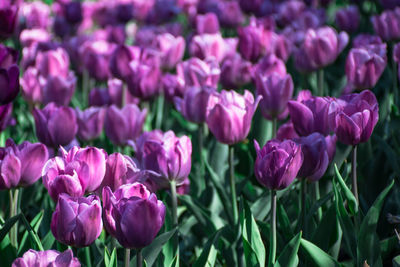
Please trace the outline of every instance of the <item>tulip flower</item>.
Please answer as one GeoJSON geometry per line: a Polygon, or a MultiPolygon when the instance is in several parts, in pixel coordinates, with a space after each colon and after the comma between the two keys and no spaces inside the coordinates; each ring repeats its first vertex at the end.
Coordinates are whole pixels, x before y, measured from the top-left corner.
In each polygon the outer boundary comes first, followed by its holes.
{"type": "Polygon", "coordinates": [[[130,70],[129,63],[140,56],[140,50],[138,47],[134,47],[123,45],[119,45],[112,53],[110,59],[110,70],[113,75],[117,78],[123,80],[129,76],[131,72],[130,70]]]}
{"type": "Polygon", "coordinates": [[[259,183],[268,188],[274,190],[282,190],[290,185],[296,177],[303,163],[303,156],[301,146],[290,140],[279,141],[274,139],[267,142],[265,146],[261,149],[258,143],[255,140],[254,145],[256,150],[257,156],[254,168],[256,177],[259,183]]]}
{"type": "Polygon", "coordinates": [[[346,75],[349,83],[353,86],[358,89],[364,89],[373,88],[379,79],[383,72],[386,66],[386,55],[383,57],[370,48],[353,48],[349,53],[346,62],[346,75]]]}
{"type": "Polygon", "coordinates": [[[24,5],[20,7],[19,14],[19,15],[23,17],[25,26],[29,29],[37,28],[46,29],[50,22],[50,9],[49,5],[46,4],[39,1],[34,1],[36,2],[32,2],[24,3],[24,5]]]}
{"type": "Polygon", "coordinates": [[[52,102],[58,105],[64,106],[68,106],[75,91],[76,83],[76,78],[72,71],[68,76],[64,78],[64,77],[56,75],[45,78],[40,76],[39,79],[39,83],[41,87],[41,96],[43,104],[47,104],[52,102]]]}
{"type": "Polygon", "coordinates": [[[173,131],[169,131],[164,133],[159,130],[154,130],[152,131],[143,133],[138,139],[136,144],[137,148],[136,155],[142,169],[151,170],[159,175],[152,175],[152,177],[157,184],[162,188],[169,188],[169,182],[174,181],[177,186],[181,185],[189,174],[191,169],[191,165],[192,143],[188,136],[176,137],[173,131]]]}
{"type": "Polygon", "coordinates": [[[287,74],[286,67],[284,61],[280,59],[276,56],[273,54],[269,54],[261,59],[255,66],[254,75],[253,73],[255,81],[257,76],[268,76],[273,73],[275,73],[283,77],[287,74]]]}
{"type": "Polygon", "coordinates": [[[163,89],[164,94],[166,98],[168,101],[173,102],[174,97],[183,97],[184,94],[186,89],[185,84],[185,82],[183,78],[173,74],[167,73],[162,77],[161,81],[163,89]]]}
{"type": "Polygon", "coordinates": [[[157,200],[156,195],[148,191],[145,186],[139,183],[135,183],[120,186],[113,194],[109,187],[104,187],[103,192],[104,220],[106,229],[111,235],[115,236],[121,245],[126,248],[130,248],[140,249],[150,244],[154,239],[164,223],[165,215],[165,207],[162,201],[157,200]]]}
{"type": "Polygon", "coordinates": [[[66,51],[60,47],[55,50],[51,50],[43,52],[39,52],[36,59],[36,67],[41,75],[45,77],[51,76],[55,76],[68,77],[69,73],[69,57],[66,51]]]}
{"type": "Polygon", "coordinates": [[[222,90],[220,94],[216,92],[210,96],[207,108],[206,121],[209,128],[219,142],[226,144],[232,145],[245,140],[250,130],[251,122],[254,113],[261,98],[260,95],[255,101],[252,94],[246,90],[243,96],[233,91],[228,91],[222,90]]]}
{"type": "Polygon", "coordinates": [[[191,56],[200,58],[200,59],[204,60],[208,58],[215,58],[217,62],[221,62],[226,55],[230,52],[228,44],[221,35],[219,32],[215,34],[203,34],[194,36],[190,43],[189,47],[189,51],[191,56]]]}
{"type": "Polygon", "coordinates": [[[217,14],[219,21],[223,27],[235,28],[241,25],[244,19],[244,17],[239,5],[239,3],[235,1],[221,1],[223,2],[218,2],[218,7],[217,14]]]}
{"type": "Polygon", "coordinates": [[[134,141],[140,134],[142,130],[143,126],[147,113],[147,109],[140,110],[135,104],[129,104],[122,108],[123,109],[119,109],[114,105],[109,107],[106,112],[104,125],[106,134],[108,138],[110,138],[113,143],[117,145],[124,145],[131,141],[134,141]]]}
{"type": "Polygon", "coordinates": [[[36,108],[33,110],[33,114],[35,121],[36,130],[36,134],[39,140],[46,145],[50,147],[56,147],[59,145],[66,145],[70,143],[74,138],[76,134],[78,129],[76,117],[75,113],[73,109],[68,107],[60,107],[53,103],[49,103],[41,110],[36,108]]]}
{"type": "Polygon", "coordinates": [[[34,266],[40,267],[45,266],[62,267],[66,266],[71,267],[80,267],[81,265],[79,261],[73,254],[72,250],[68,249],[63,252],[62,253],[54,250],[37,251],[30,249],[25,252],[22,256],[14,260],[11,267],[25,267],[34,266]]]}
{"type": "Polygon", "coordinates": [[[336,23],[341,30],[351,33],[356,32],[359,26],[360,22],[360,14],[358,9],[356,5],[351,5],[347,7],[340,9],[336,12],[336,23]]]}
{"type": "Polygon", "coordinates": [[[6,2],[0,6],[0,39],[5,39],[9,37],[13,34],[16,24],[18,12],[18,8],[17,5],[10,5],[12,4],[6,2]]]}
{"type": "Polygon", "coordinates": [[[186,119],[192,122],[198,123],[202,123],[206,121],[206,114],[208,102],[209,98],[212,93],[216,91],[214,88],[205,86],[203,87],[188,87],[183,97],[184,98],[175,97],[174,100],[176,108],[186,119]]]}
{"type": "MultiPolygon", "coordinates": [[[[13,101],[15,99],[19,92],[19,69],[17,65],[13,64],[13,65],[2,67],[0,65],[0,88],[3,88],[0,92],[0,105],[4,105],[9,103],[13,101]]],[[[5,63],[0,62],[1,65],[5,63]]]]}
{"type": "Polygon", "coordinates": [[[88,72],[90,76],[98,80],[103,81],[110,77],[109,63],[110,57],[115,45],[102,40],[97,41],[88,41],[83,44],[80,48],[79,52],[82,59],[83,64],[85,68],[88,72]]]}
{"type": "Polygon", "coordinates": [[[103,130],[105,114],[105,109],[97,107],[91,107],[82,111],[77,108],[75,109],[76,113],[78,128],[77,136],[81,139],[85,141],[89,141],[99,137],[103,130]]]}
{"type": "Polygon", "coordinates": [[[292,98],[294,88],[292,79],[290,75],[288,74],[282,77],[276,73],[272,73],[271,75],[264,77],[260,75],[257,77],[256,88],[256,94],[262,96],[262,100],[260,102],[260,106],[262,114],[265,118],[270,120],[277,119],[282,119],[286,117],[288,113],[287,105],[288,101],[292,98]]]}
{"type": "Polygon", "coordinates": [[[175,38],[171,33],[167,33],[156,36],[156,47],[160,54],[162,68],[163,67],[167,69],[171,69],[175,67],[177,63],[181,61],[183,57],[185,49],[185,42],[184,38],[180,36],[175,38]]]}
{"type": "Polygon", "coordinates": [[[201,35],[202,34],[214,34],[219,33],[219,28],[220,30],[218,18],[215,13],[209,13],[202,15],[198,14],[195,19],[196,33],[201,35]]]}
{"type": "Polygon", "coordinates": [[[24,73],[22,78],[20,80],[21,85],[22,89],[22,95],[25,100],[30,103],[40,103],[42,100],[41,86],[38,79],[39,73],[37,69],[33,67],[29,67],[24,73]]]}
{"type": "Polygon", "coordinates": [[[235,89],[240,87],[250,82],[252,73],[252,64],[246,60],[242,59],[239,53],[232,54],[233,55],[226,57],[221,65],[221,83],[224,88],[235,89]]]}
{"type": "Polygon", "coordinates": [[[98,196],[93,195],[86,197],[72,197],[65,194],[60,194],[56,208],[53,214],[50,227],[53,234],[57,241],[70,246],[79,247],[83,247],[88,246],[94,242],[99,236],[103,228],[102,217],[102,210],[100,200],[98,196]]]}
{"type": "Polygon", "coordinates": [[[261,56],[266,54],[266,44],[269,38],[267,33],[262,25],[258,25],[254,18],[252,19],[249,25],[245,27],[241,27],[238,29],[239,45],[239,50],[243,58],[250,61],[257,61],[261,56]]]}
{"type": "Polygon", "coordinates": [[[393,10],[387,10],[382,13],[382,14],[374,16],[371,19],[375,33],[381,37],[383,39],[387,41],[396,40],[400,38],[400,8],[398,7],[397,7],[393,10]]]}
{"type": "Polygon", "coordinates": [[[276,139],[282,141],[288,139],[292,139],[299,138],[299,136],[295,130],[292,122],[290,121],[288,121],[280,126],[277,131],[276,134],[276,139]]]}
{"type": "Polygon", "coordinates": [[[8,104],[0,106],[0,131],[1,131],[5,130],[8,126],[13,125],[15,125],[15,119],[13,119],[12,114],[13,107],[11,102],[10,104],[8,104]]]}
{"type": "Polygon", "coordinates": [[[0,68],[4,68],[6,69],[13,65],[13,64],[17,64],[18,56],[18,51],[12,48],[5,46],[2,44],[0,44],[0,68]]]}
{"type": "Polygon", "coordinates": [[[208,60],[204,61],[197,58],[192,58],[188,60],[183,62],[182,62],[177,65],[177,75],[185,81],[185,86],[209,86],[217,88],[218,83],[220,74],[220,70],[218,64],[213,60],[208,60]]]}

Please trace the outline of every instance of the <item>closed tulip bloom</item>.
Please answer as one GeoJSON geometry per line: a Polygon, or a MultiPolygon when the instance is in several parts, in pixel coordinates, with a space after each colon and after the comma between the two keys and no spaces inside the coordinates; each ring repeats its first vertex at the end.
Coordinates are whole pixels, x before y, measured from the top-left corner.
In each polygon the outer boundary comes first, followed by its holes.
{"type": "Polygon", "coordinates": [[[53,102],[58,105],[63,106],[67,106],[70,102],[75,91],[76,83],[76,78],[73,72],[70,72],[68,76],[66,77],[56,75],[48,76],[47,78],[43,77],[39,77],[39,83],[41,87],[41,93],[42,103],[45,105],[49,103],[53,102]]]}
{"type": "Polygon", "coordinates": [[[381,37],[383,39],[387,41],[396,40],[400,38],[400,8],[398,7],[397,7],[393,10],[387,10],[382,13],[382,14],[374,16],[371,19],[374,29],[375,33],[381,37]]]}
{"type": "Polygon", "coordinates": [[[241,27],[238,29],[239,45],[239,51],[244,59],[251,61],[257,61],[261,56],[265,54],[266,47],[264,45],[265,40],[264,40],[267,36],[264,29],[262,25],[257,25],[256,20],[251,20],[250,24],[245,27],[241,27]]]}
{"type": "Polygon", "coordinates": [[[169,73],[165,73],[161,80],[163,91],[165,96],[168,101],[173,102],[174,97],[183,97],[184,94],[186,89],[185,84],[185,82],[183,78],[177,75],[169,73]]]}
{"type": "Polygon", "coordinates": [[[219,33],[219,24],[218,17],[213,13],[207,13],[203,15],[199,14],[198,14],[195,21],[196,31],[197,34],[203,34],[207,33],[208,34],[212,34],[219,33]]]}
{"type": "Polygon", "coordinates": [[[57,267],[80,267],[81,265],[79,261],[73,254],[72,250],[68,249],[63,252],[62,253],[54,250],[37,251],[30,249],[22,255],[23,256],[18,258],[12,263],[12,267],[32,267],[30,266],[39,267],[44,267],[48,266],[57,267]]]}
{"type": "Polygon", "coordinates": [[[103,88],[94,88],[89,92],[88,103],[89,101],[89,106],[92,106],[99,107],[111,105],[111,98],[107,89],[103,88]]]}
{"type": "Polygon", "coordinates": [[[11,102],[15,99],[19,92],[19,69],[17,65],[11,65],[10,67],[6,68],[0,68],[0,88],[2,88],[2,90],[0,90],[0,105],[2,105],[7,104],[11,102]]]}
{"type": "Polygon", "coordinates": [[[143,133],[138,139],[136,144],[137,146],[136,156],[142,169],[149,170],[158,173],[158,176],[153,175],[154,181],[162,188],[169,188],[169,181],[175,181],[178,186],[182,184],[185,178],[189,175],[191,168],[191,164],[192,144],[190,138],[186,136],[176,137],[173,131],[169,131],[164,133],[159,130],[154,130],[152,131],[143,133]]]}
{"type": "Polygon", "coordinates": [[[45,77],[51,76],[55,76],[68,77],[69,73],[69,57],[66,51],[62,48],[58,48],[55,50],[51,50],[38,53],[36,60],[36,67],[41,75],[45,77]]]}
{"type": "Polygon", "coordinates": [[[249,13],[255,13],[259,12],[260,9],[262,5],[263,1],[261,0],[248,1],[244,0],[239,0],[240,7],[241,7],[244,12],[249,13]]]}
{"type": "Polygon", "coordinates": [[[333,130],[330,122],[332,121],[338,109],[338,105],[333,98],[325,97],[319,97],[311,96],[307,98],[296,101],[292,100],[288,102],[288,107],[291,119],[292,122],[297,133],[301,136],[307,136],[314,132],[318,132],[324,135],[327,135],[333,130]]]}
{"type": "Polygon", "coordinates": [[[81,139],[85,141],[89,141],[99,137],[103,130],[104,121],[105,115],[105,109],[98,107],[91,107],[82,111],[76,108],[76,112],[78,127],[78,131],[77,136],[81,139]]]}
{"type": "Polygon", "coordinates": [[[374,87],[381,76],[385,68],[387,63],[386,58],[384,58],[373,50],[369,48],[352,48],[347,57],[345,69],[348,82],[357,89],[366,89],[374,87]]]}
{"type": "Polygon", "coordinates": [[[176,108],[187,120],[197,123],[201,123],[205,122],[206,118],[206,114],[208,101],[211,94],[216,91],[215,88],[209,87],[188,87],[183,97],[184,98],[175,97],[174,100],[176,108]]]}
{"type": "Polygon", "coordinates": [[[11,36],[14,32],[14,31],[16,24],[18,11],[18,7],[15,5],[11,5],[7,3],[4,3],[6,4],[0,6],[0,39],[5,39],[11,36]]]}
{"type": "Polygon", "coordinates": [[[65,19],[66,19],[68,23],[72,24],[76,24],[81,22],[83,18],[82,15],[83,11],[82,9],[82,5],[80,1],[72,1],[64,4],[64,7],[63,5],[65,19]]]}
{"type": "Polygon", "coordinates": [[[358,9],[356,5],[350,5],[350,6],[340,9],[336,12],[336,23],[341,30],[351,33],[357,31],[358,28],[360,23],[360,14],[358,9]]]}
{"type": "Polygon", "coordinates": [[[336,152],[336,147],[337,137],[334,133],[333,135],[329,135],[325,136],[325,141],[327,146],[327,150],[329,158],[329,162],[332,162],[335,156],[336,152]]]}
{"type": "Polygon", "coordinates": [[[217,62],[221,62],[225,56],[227,52],[227,46],[226,42],[220,33],[214,34],[203,34],[194,36],[190,43],[189,47],[189,51],[191,56],[197,57],[203,60],[209,58],[216,58],[217,62]]]}
{"type": "Polygon", "coordinates": [[[12,48],[5,46],[2,44],[0,44],[0,68],[4,68],[6,69],[13,65],[13,64],[17,64],[18,60],[18,51],[12,48]]]}
{"type": "MultiPolygon", "coordinates": [[[[354,38],[353,43],[353,48],[357,48],[362,47],[373,45],[375,46],[384,44],[382,40],[379,36],[370,34],[359,34],[354,38]]],[[[385,53],[386,55],[386,52],[385,53]]]]}
{"type": "Polygon", "coordinates": [[[286,37],[282,34],[271,33],[271,41],[273,48],[272,47],[273,54],[277,55],[276,56],[284,61],[287,61],[291,54],[293,49],[293,45],[291,40],[286,37]]]}
{"type": "Polygon", "coordinates": [[[98,196],[93,195],[86,197],[72,197],[65,194],[61,194],[58,201],[56,208],[52,216],[51,225],[51,230],[57,241],[70,246],[79,247],[83,247],[88,246],[94,242],[99,236],[103,228],[102,217],[102,210],[100,200],[98,196]]]}
{"type": "Polygon", "coordinates": [[[41,110],[36,108],[33,110],[33,114],[35,121],[36,130],[36,134],[40,142],[50,147],[56,147],[59,145],[66,145],[70,143],[74,138],[78,130],[77,121],[75,113],[73,109],[69,107],[60,107],[53,103],[49,103],[41,110]]]}
{"type": "Polygon", "coordinates": [[[272,73],[271,75],[262,77],[264,76],[258,75],[256,82],[256,94],[262,96],[262,100],[260,102],[260,107],[262,114],[265,118],[269,120],[278,119],[282,119],[286,117],[288,113],[287,105],[288,101],[292,98],[294,88],[292,79],[290,75],[288,74],[282,77],[276,73],[272,73]]]}
{"type": "Polygon", "coordinates": [[[5,130],[8,126],[13,125],[15,124],[15,120],[12,116],[12,113],[13,107],[11,102],[10,104],[8,104],[0,106],[0,131],[1,131],[5,130]]]}
{"type": "Polygon", "coordinates": [[[224,88],[235,89],[240,87],[250,82],[251,82],[251,78],[253,67],[252,69],[252,65],[249,61],[243,60],[238,52],[232,55],[225,58],[221,66],[221,83],[224,88]]]}
{"type": "Polygon", "coordinates": [[[140,249],[150,244],[154,239],[164,223],[165,215],[165,206],[162,201],[157,200],[156,195],[148,191],[144,185],[137,183],[121,186],[114,194],[109,187],[104,187],[103,192],[104,220],[106,229],[111,235],[115,236],[120,244],[126,248],[131,248],[140,249]]]}
{"type": "Polygon", "coordinates": [[[117,78],[123,80],[129,76],[131,72],[129,65],[130,62],[136,58],[140,57],[140,50],[138,47],[134,47],[125,45],[118,45],[114,50],[111,55],[110,60],[110,70],[113,75],[117,78]]]}
{"type": "Polygon", "coordinates": [[[88,41],[83,44],[79,51],[85,68],[88,72],[90,76],[97,80],[102,81],[106,80],[110,77],[109,63],[110,57],[115,45],[107,42],[103,40],[97,41],[88,41]]]}
{"type": "Polygon", "coordinates": [[[167,69],[171,69],[175,67],[177,63],[181,61],[183,57],[185,49],[185,39],[181,36],[175,37],[169,33],[165,33],[160,35],[157,35],[156,40],[156,47],[160,54],[162,68],[163,67],[167,69]]]}
{"type": "Polygon", "coordinates": [[[177,65],[177,75],[182,78],[185,82],[185,86],[208,86],[217,88],[218,83],[220,75],[220,69],[217,62],[213,60],[206,60],[204,61],[197,58],[190,58],[189,60],[182,62],[177,65]]]}
{"type": "Polygon", "coordinates": [[[261,149],[258,143],[254,140],[254,145],[256,150],[257,156],[254,167],[255,175],[259,183],[268,188],[274,190],[280,190],[289,186],[296,177],[303,163],[303,156],[300,145],[291,140],[278,141],[274,139],[267,142],[265,146],[261,149]]]}
{"type": "Polygon", "coordinates": [[[122,108],[123,109],[119,109],[114,105],[109,107],[106,112],[104,125],[106,134],[108,138],[110,138],[113,143],[117,145],[126,145],[128,141],[134,141],[139,136],[142,131],[143,126],[147,113],[147,109],[140,110],[135,104],[129,104],[122,108]]]}
{"type": "Polygon", "coordinates": [[[329,164],[329,156],[326,143],[325,138],[322,134],[318,133],[314,133],[305,137],[301,137],[294,140],[299,146],[300,144],[303,155],[303,163],[297,175],[302,178],[306,178],[311,181],[317,181],[323,176],[326,171],[329,164]]]}
{"type": "Polygon", "coordinates": [[[20,7],[19,15],[23,17],[26,27],[30,29],[37,28],[39,28],[46,29],[50,22],[50,8],[47,4],[37,1],[36,2],[32,2],[24,3],[22,7],[20,7]]]}
{"type": "Polygon", "coordinates": [[[395,45],[393,49],[393,59],[396,63],[400,63],[400,43],[399,43],[395,44],[395,45]]]}
{"type": "Polygon", "coordinates": [[[13,188],[17,186],[20,180],[21,174],[21,162],[19,158],[15,154],[12,148],[5,148],[0,151],[0,167],[1,171],[0,178],[0,190],[3,190],[13,188]]]}
{"type": "Polygon", "coordinates": [[[210,130],[218,141],[225,144],[232,145],[245,140],[250,130],[252,118],[258,104],[262,97],[258,96],[256,101],[250,92],[246,90],[243,96],[233,91],[228,91],[222,90],[221,93],[214,93],[210,96],[207,108],[206,122],[210,130]]]}
{"type": "Polygon", "coordinates": [[[108,105],[114,104],[115,105],[119,107],[122,107],[123,95],[125,93],[124,97],[125,99],[125,104],[139,104],[140,100],[136,97],[132,96],[132,95],[128,90],[124,90],[124,88],[125,84],[120,80],[116,79],[109,79],[107,83],[107,91],[110,99],[110,103],[108,105]]]}
{"type": "Polygon", "coordinates": [[[341,142],[348,145],[356,145],[368,141],[379,118],[379,110],[378,103],[374,94],[370,90],[366,90],[358,94],[354,94],[343,96],[342,99],[346,102],[343,105],[343,109],[335,117],[335,132],[338,139],[341,142]]]}
{"type": "Polygon", "coordinates": [[[24,99],[28,102],[33,103],[41,103],[42,99],[42,97],[41,86],[38,77],[39,79],[39,73],[37,69],[33,67],[29,67],[24,73],[20,81],[21,86],[22,90],[22,95],[24,99]]]}
{"type": "Polygon", "coordinates": [[[288,139],[292,139],[299,138],[299,136],[295,130],[292,122],[290,121],[288,121],[280,126],[277,131],[276,135],[276,139],[280,140],[281,141],[288,139]]]}
{"type": "Polygon", "coordinates": [[[263,76],[268,76],[273,73],[275,73],[283,77],[287,74],[286,67],[284,61],[279,58],[275,55],[273,54],[269,54],[261,59],[255,66],[254,69],[253,77],[256,81],[256,77],[260,75],[263,76]]]}
{"type": "Polygon", "coordinates": [[[218,8],[217,12],[218,18],[222,26],[226,27],[235,28],[239,26],[243,23],[244,19],[244,17],[239,5],[239,3],[235,1],[226,1],[228,2],[223,1],[218,3],[218,8]]]}

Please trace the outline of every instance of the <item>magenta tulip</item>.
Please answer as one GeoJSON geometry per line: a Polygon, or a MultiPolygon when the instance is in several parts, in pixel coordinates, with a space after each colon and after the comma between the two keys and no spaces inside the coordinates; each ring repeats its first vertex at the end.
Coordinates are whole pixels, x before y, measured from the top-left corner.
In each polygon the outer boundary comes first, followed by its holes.
{"type": "Polygon", "coordinates": [[[62,253],[54,250],[37,251],[30,249],[22,255],[23,256],[18,258],[12,263],[12,267],[32,267],[30,266],[41,267],[49,266],[56,267],[80,267],[81,265],[79,261],[73,254],[72,250],[68,249],[63,252],[62,253]]]}
{"type": "Polygon", "coordinates": [[[95,107],[91,107],[82,111],[77,108],[75,109],[77,118],[78,129],[77,136],[81,139],[85,141],[89,141],[99,137],[103,130],[105,115],[106,110],[103,108],[95,107]]]}

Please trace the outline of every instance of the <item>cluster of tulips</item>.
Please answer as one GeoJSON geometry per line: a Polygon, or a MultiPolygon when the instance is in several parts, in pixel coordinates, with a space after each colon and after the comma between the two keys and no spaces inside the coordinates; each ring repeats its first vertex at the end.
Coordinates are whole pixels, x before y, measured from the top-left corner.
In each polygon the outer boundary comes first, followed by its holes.
{"type": "MultiPolygon", "coordinates": [[[[310,209],[307,185],[313,184],[316,221],[322,223],[324,208],[318,184],[335,160],[337,146],[350,147],[341,164],[351,151],[351,192],[340,176],[341,189],[348,198],[344,208],[352,210],[360,204],[357,171],[357,149],[361,143],[368,143],[380,116],[374,89],[389,63],[392,82],[384,92],[393,100],[385,106],[385,113],[397,108],[400,66],[400,1],[344,1],[352,4],[341,6],[330,0],[299,1],[249,0],[143,0],[91,1],[68,0],[42,1],[3,0],[0,4],[0,93],[0,190],[9,192],[10,200],[0,206],[10,208],[10,220],[0,220],[0,234],[8,227],[9,235],[1,234],[0,256],[7,240],[20,257],[13,261],[12,266],[78,266],[99,263],[91,247],[100,239],[110,251],[123,247],[125,267],[133,260],[130,250],[134,248],[137,267],[147,260],[145,250],[162,231],[170,236],[155,251],[164,253],[164,266],[218,265],[227,266],[294,266],[299,263],[298,253],[300,243],[311,257],[299,260],[304,265],[327,266],[338,261],[337,256],[331,256],[305,239],[311,237],[306,214],[310,209]],[[21,191],[34,186],[36,191],[44,187],[52,201],[51,232],[55,240],[46,251],[42,246],[21,251],[21,226],[13,219],[22,218],[21,191]],[[295,236],[278,259],[277,230],[277,209],[283,209],[278,202],[287,188],[299,192],[299,238],[295,236]],[[256,221],[249,211],[242,183],[250,184],[254,194],[271,196],[271,200],[260,205],[268,206],[270,218],[265,225],[256,221]],[[194,220],[207,226],[202,239],[191,239],[190,220],[182,222],[183,204],[194,216],[194,220]],[[250,176],[238,179],[238,162],[245,146],[252,164],[244,164],[250,176]],[[332,70],[346,75],[337,91],[331,88],[327,77],[332,70]],[[197,190],[215,191],[223,207],[218,207],[201,192],[192,193],[194,183],[197,190]],[[221,147],[221,156],[209,154],[210,144],[221,147]],[[194,241],[202,251],[184,251],[194,241]],[[213,169],[210,164],[225,159],[220,170],[213,169]],[[251,125],[261,129],[261,138],[255,138],[251,125]],[[224,178],[224,168],[228,170],[225,189],[224,178]],[[235,237],[231,238],[223,236],[228,232],[235,237]],[[268,233],[261,235],[258,227],[268,233]],[[184,196],[197,195],[188,200],[184,196]]],[[[354,265],[362,263],[378,266],[363,254],[352,255],[354,265]]],[[[343,224],[359,226],[362,213],[348,212],[354,216],[343,224]]],[[[104,251],[104,265],[109,266],[123,255],[112,257],[104,251]]],[[[31,236],[37,237],[37,231],[32,224],[28,229],[31,236]]]]}

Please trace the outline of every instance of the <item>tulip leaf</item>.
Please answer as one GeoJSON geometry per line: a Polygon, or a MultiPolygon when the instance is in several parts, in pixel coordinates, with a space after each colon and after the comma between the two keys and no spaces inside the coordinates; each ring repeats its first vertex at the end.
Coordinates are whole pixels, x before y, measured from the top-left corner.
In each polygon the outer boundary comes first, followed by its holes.
{"type": "Polygon", "coordinates": [[[115,246],[112,252],[110,256],[109,250],[105,246],[104,253],[104,261],[105,267],[117,267],[117,262],[116,249],[115,246]]]}
{"type": "Polygon", "coordinates": [[[279,226],[280,230],[280,232],[284,235],[285,239],[285,241],[290,240],[290,239],[293,235],[293,232],[290,221],[286,212],[283,205],[282,205],[280,201],[278,201],[277,204],[277,222],[279,226]]]}
{"type": "Polygon", "coordinates": [[[316,201],[311,207],[308,212],[306,219],[306,221],[310,221],[312,217],[313,217],[320,207],[321,207],[331,199],[333,195],[333,192],[329,192],[324,196],[316,201]]]}
{"type": "Polygon", "coordinates": [[[2,241],[0,243],[0,254],[1,264],[4,264],[4,266],[11,266],[12,263],[16,257],[16,249],[12,246],[8,235],[6,235],[2,241]]]}
{"type": "Polygon", "coordinates": [[[303,232],[299,232],[296,236],[291,239],[287,245],[286,245],[277,259],[276,264],[275,262],[274,267],[294,267],[298,266],[298,264],[299,260],[297,255],[300,245],[301,237],[303,232]]]}
{"type": "Polygon", "coordinates": [[[55,238],[51,231],[49,230],[45,237],[42,239],[42,243],[44,250],[48,250],[51,249],[55,241],[55,238]]]}
{"type": "Polygon", "coordinates": [[[345,198],[348,202],[348,204],[350,212],[351,215],[355,215],[358,211],[358,206],[357,201],[354,195],[351,191],[347,186],[342,177],[338,169],[336,163],[334,167],[335,168],[336,178],[341,188],[345,198]]]}
{"type": "Polygon", "coordinates": [[[338,191],[337,187],[335,182],[332,183],[335,196],[335,201],[336,213],[338,217],[341,228],[343,232],[343,235],[347,249],[347,251],[353,259],[355,259],[356,253],[356,242],[355,229],[353,224],[348,213],[344,206],[342,197],[338,191]]]}
{"type": "Polygon", "coordinates": [[[400,267],[400,255],[396,256],[396,257],[392,259],[392,263],[393,267],[400,267]]]}
{"type": "Polygon", "coordinates": [[[32,246],[35,246],[36,248],[37,249],[43,251],[44,249],[40,240],[40,239],[37,234],[35,230],[34,230],[26,219],[24,215],[21,212],[21,218],[22,222],[25,226],[29,234],[31,241],[32,246]]]}
{"type": "Polygon", "coordinates": [[[0,242],[4,239],[7,234],[14,225],[14,224],[18,222],[18,221],[21,217],[21,213],[10,218],[4,223],[2,228],[0,230],[0,242]]]}
{"type": "Polygon", "coordinates": [[[207,242],[204,247],[198,259],[194,262],[193,266],[196,267],[208,266],[211,267],[215,265],[215,262],[217,254],[217,249],[219,238],[224,228],[221,228],[212,235],[207,242]]]}
{"type": "MultiPolygon", "coordinates": [[[[44,212],[42,209],[41,212],[38,213],[31,222],[30,225],[33,229],[36,233],[37,232],[39,228],[43,218],[44,212]]],[[[27,249],[26,245],[25,244],[29,234],[28,230],[26,230],[20,243],[19,246],[17,255],[21,255],[21,252],[25,252],[27,249]]]]}
{"type": "Polygon", "coordinates": [[[216,228],[210,217],[207,213],[206,209],[202,207],[202,204],[197,201],[189,195],[181,195],[177,197],[188,209],[194,216],[200,224],[204,227],[207,232],[215,232],[216,228]]]}
{"type": "Polygon", "coordinates": [[[261,267],[265,266],[266,253],[264,244],[261,238],[261,235],[256,222],[246,201],[243,201],[243,212],[241,215],[242,234],[244,251],[246,260],[248,262],[248,266],[253,266],[257,265],[261,267]]]}
{"type": "Polygon", "coordinates": [[[385,198],[395,183],[393,179],[390,184],[382,191],[368,211],[361,224],[359,233],[358,234],[357,250],[358,254],[358,262],[361,263],[365,261],[371,266],[381,265],[380,250],[380,246],[379,239],[376,233],[377,224],[382,206],[384,202],[385,198]]]}
{"type": "Polygon", "coordinates": [[[305,253],[306,257],[311,261],[317,266],[332,267],[336,266],[340,266],[340,264],[333,258],[328,254],[312,243],[302,238],[300,243],[302,248],[302,249],[305,253]]]}

